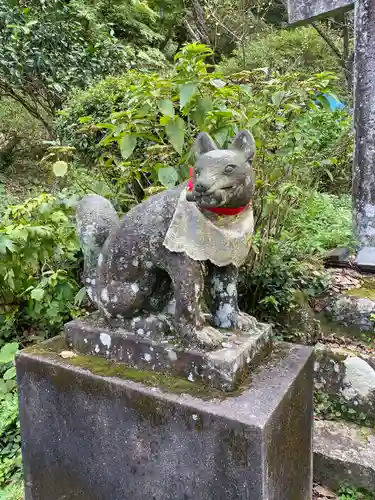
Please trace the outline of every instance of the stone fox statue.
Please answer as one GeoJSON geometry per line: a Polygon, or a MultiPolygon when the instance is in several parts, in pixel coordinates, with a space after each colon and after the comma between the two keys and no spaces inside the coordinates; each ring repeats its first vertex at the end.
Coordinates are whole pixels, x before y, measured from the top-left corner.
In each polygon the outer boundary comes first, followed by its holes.
{"type": "Polygon", "coordinates": [[[247,330],[255,323],[253,318],[239,311],[237,300],[237,287],[238,269],[248,254],[253,227],[252,198],[254,186],[252,163],[255,153],[255,141],[249,131],[240,131],[227,151],[218,149],[208,134],[202,132],[196,139],[196,163],[189,182],[150,197],[127,213],[121,222],[109,201],[99,195],[87,196],[81,200],[77,212],[77,225],[85,260],[84,278],[89,296],[107,318],[132,318],[148,312],[170,312],[175,332],[188,344],[199,344],[219,333],[218,328],[247,330]],[[201,305],[204,292],[208,299],[211,314],[203,315],[201,305]]]}

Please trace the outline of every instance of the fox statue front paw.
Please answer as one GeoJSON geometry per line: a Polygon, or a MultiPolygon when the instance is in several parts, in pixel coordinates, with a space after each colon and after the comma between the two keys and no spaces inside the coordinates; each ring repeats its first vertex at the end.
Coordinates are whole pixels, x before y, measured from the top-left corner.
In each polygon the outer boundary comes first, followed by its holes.
{"type": "Polygon", "coordinates": [[[255,328],[256,326],[256,319],[246,313],[239,311],[236,315],[234,323],[234,328],[240,330],[244,332],[246,332],[255,328]]]}

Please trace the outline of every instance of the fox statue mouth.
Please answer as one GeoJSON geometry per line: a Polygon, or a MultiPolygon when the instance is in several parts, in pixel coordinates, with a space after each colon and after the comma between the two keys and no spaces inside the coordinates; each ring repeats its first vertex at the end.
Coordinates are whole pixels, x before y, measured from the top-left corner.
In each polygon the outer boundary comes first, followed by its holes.
{"type": "Polygon", "coordinates": [[[205,207],[223,207],[226,203],[231,197],[234,191],[233,187],[227,187],[229,188],[224,188],[213,190],[210,189],[204,192],[199,192],[194,189],[191,191],[187,191],[186,197],[187,201],[196,203],[200,206],[205,207]]]}

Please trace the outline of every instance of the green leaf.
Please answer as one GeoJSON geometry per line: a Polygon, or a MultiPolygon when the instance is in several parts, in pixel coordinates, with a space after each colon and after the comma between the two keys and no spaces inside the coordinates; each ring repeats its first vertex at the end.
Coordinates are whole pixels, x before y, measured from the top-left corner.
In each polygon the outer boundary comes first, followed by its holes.
{"type": "Polygon", "coordinates": [[[246,84],[241,84],[240,87],[244,92],[245,93],[250,97],[251,97],[253,92],[252,93],[252,89],[250,85],[246,84]]]}
{"type": "Polygon", "coordinates": [[[5,364],[10,362],[13,361],[16,353],[19,348],[19,344],[15,342],[11,342],[13,343],[8,343],[3,346],[0,351],[0,363],[5,364]]]}
{"type": "Polygon", "coordinates": [[[197,103],[197,107],[194,113],[194,118],[198,125],[198,126],[202,127],[204,125],[207,114],[213,109],[213,104],[212,100],[210,96],[206,95],[201,98],[199,98],[197,103]]]}
{"type": "Polygon", "coordinates": [[[177,116],[174,120],[170,120],[166,127],[166,132],[169,140],[175,150],[181,155],[183,150],[185,133],[185,124],[183,119],[177,116]]]}
{"type": "Polygon", "coordinates": [[[11,240],[5,236],[1,236],[0,239],[0,253],[2,254],[6,254],[7,249],[8,250],[13,253],[14,252],[18,249],[17,248],[14,244],[12,240],[11,240]]]}
{"type": "Polygon", "coordinates": [[[283,91],[279,91],[272,95],[272,101],[274,105],[279,106],[281,103],[285,95],[285,92],[283,91]]]}
{"type": "Polygon", "coordinates": [[[107,129],[112,131],[115,130],[116,126],[114,124],[106,123],[97,123],[95,126],[98,128],[103,129],[107,129]]]}
{"type": "Polygon", "coordinates": [[[249,119],[247,125],[250,129],[251,128],[257,124],[260,120],[260,118],[253,117],[249,119]]]}
{"type": "Polygon", "coordinates": [[[31,298],[37,301],[41,301],[43,299],[45,292],[42,288],[34,288],[31,292],[31,298]]]}
{"type": "Polygon", "coordinates": [[[16,388],[17,384],[16,380],[12,379],[5,381],[6,387],[6,392],[10,392],[14,389],[16,388]]]}
{"type": "Polygon", "coordinates": [[[81,305],[82,302],[86,295],[86,288],[84,287],[79,290],[79,291],[76,295],[74,299],[75,306],[76,305],[81,305]]]}
{"type": "Polygon", "coordinates": [[[228,127],[224,127],[219,130],[215,132],[214,137],[217,143],[220,147],[224,147],[228,139],[232,132],[232,127],[230,126],[228,127]]]}
{"type": "Polygon", "coordinates": [[[167,115],[164,115],[160,117],[160,125],[165,126],[170,122],[171,118],[171,117],[167,115]]]}
{"type": "Polygon", "coordinates": [[[195,94],[197,90],[197,84],[193,83],[189,83],[182,85],[180,88],[180,110],[184,109],[186,105],[190,102],[192,98],[195,94]]]}
{"type": "Polygon", "coordinates": [[[6,371],[3,376],[3,380],[7,381],[8,380],[14,379],[16,376],[16,368],[13,366],[6,371]]]}
{"type": "Polygon", "coordinates": [[[200,98],[198,102],[198,106],[202,111],[206,113],[212,111],[213,107],[213,102],[211,96],[207,95],[206,95],[201,98],[200,98]]]}
{"type": "Polygon", "coordinates": [[[165,99],[159,102],[159,109],[162,114],[170,117],[174,117],[175,114],[173,102],[170,100],[165,99]]]}
{"type": "Polygon", "coordinates": [[[68,168],[68,164],[64,161],[58,161],[53,164],[53,172],[56,177],[63,177],[66,175],[68,168]]]}
{"type": "Polygon", "coordinates": [[[51,220],[56,223],[64,223],[68,222],[68,218],[63,212],[59,210],[51,214],[51,220]]]}
{"type": "Polygon", "coordinates": [[[125,160],[130,157],[133,152],[135,148],[137,143],[137,139],[136,136],[125,134],[127,135],[123,135],[120,141],[120,147],[122,158],[125,160]]]}
{"type": "Polygon", "coordinates": [[[174,167],[168,166],[170,167],[160,168],[158,171],[158,178],[161,184],[164,186],[168,188],[175,186],[178,180],[178,174],[174,167]]]}

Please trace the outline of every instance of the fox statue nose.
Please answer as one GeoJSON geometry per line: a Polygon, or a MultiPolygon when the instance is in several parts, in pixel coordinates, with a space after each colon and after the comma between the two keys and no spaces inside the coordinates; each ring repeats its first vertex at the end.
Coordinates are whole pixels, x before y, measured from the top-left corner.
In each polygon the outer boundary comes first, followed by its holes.
{"type": "Polygon", "coordinates": [[[208,190],[208,186],[202,182],[198,181],[195,184],[195,190],[199,193],[203,193],[207,191],[208,190]]]}

